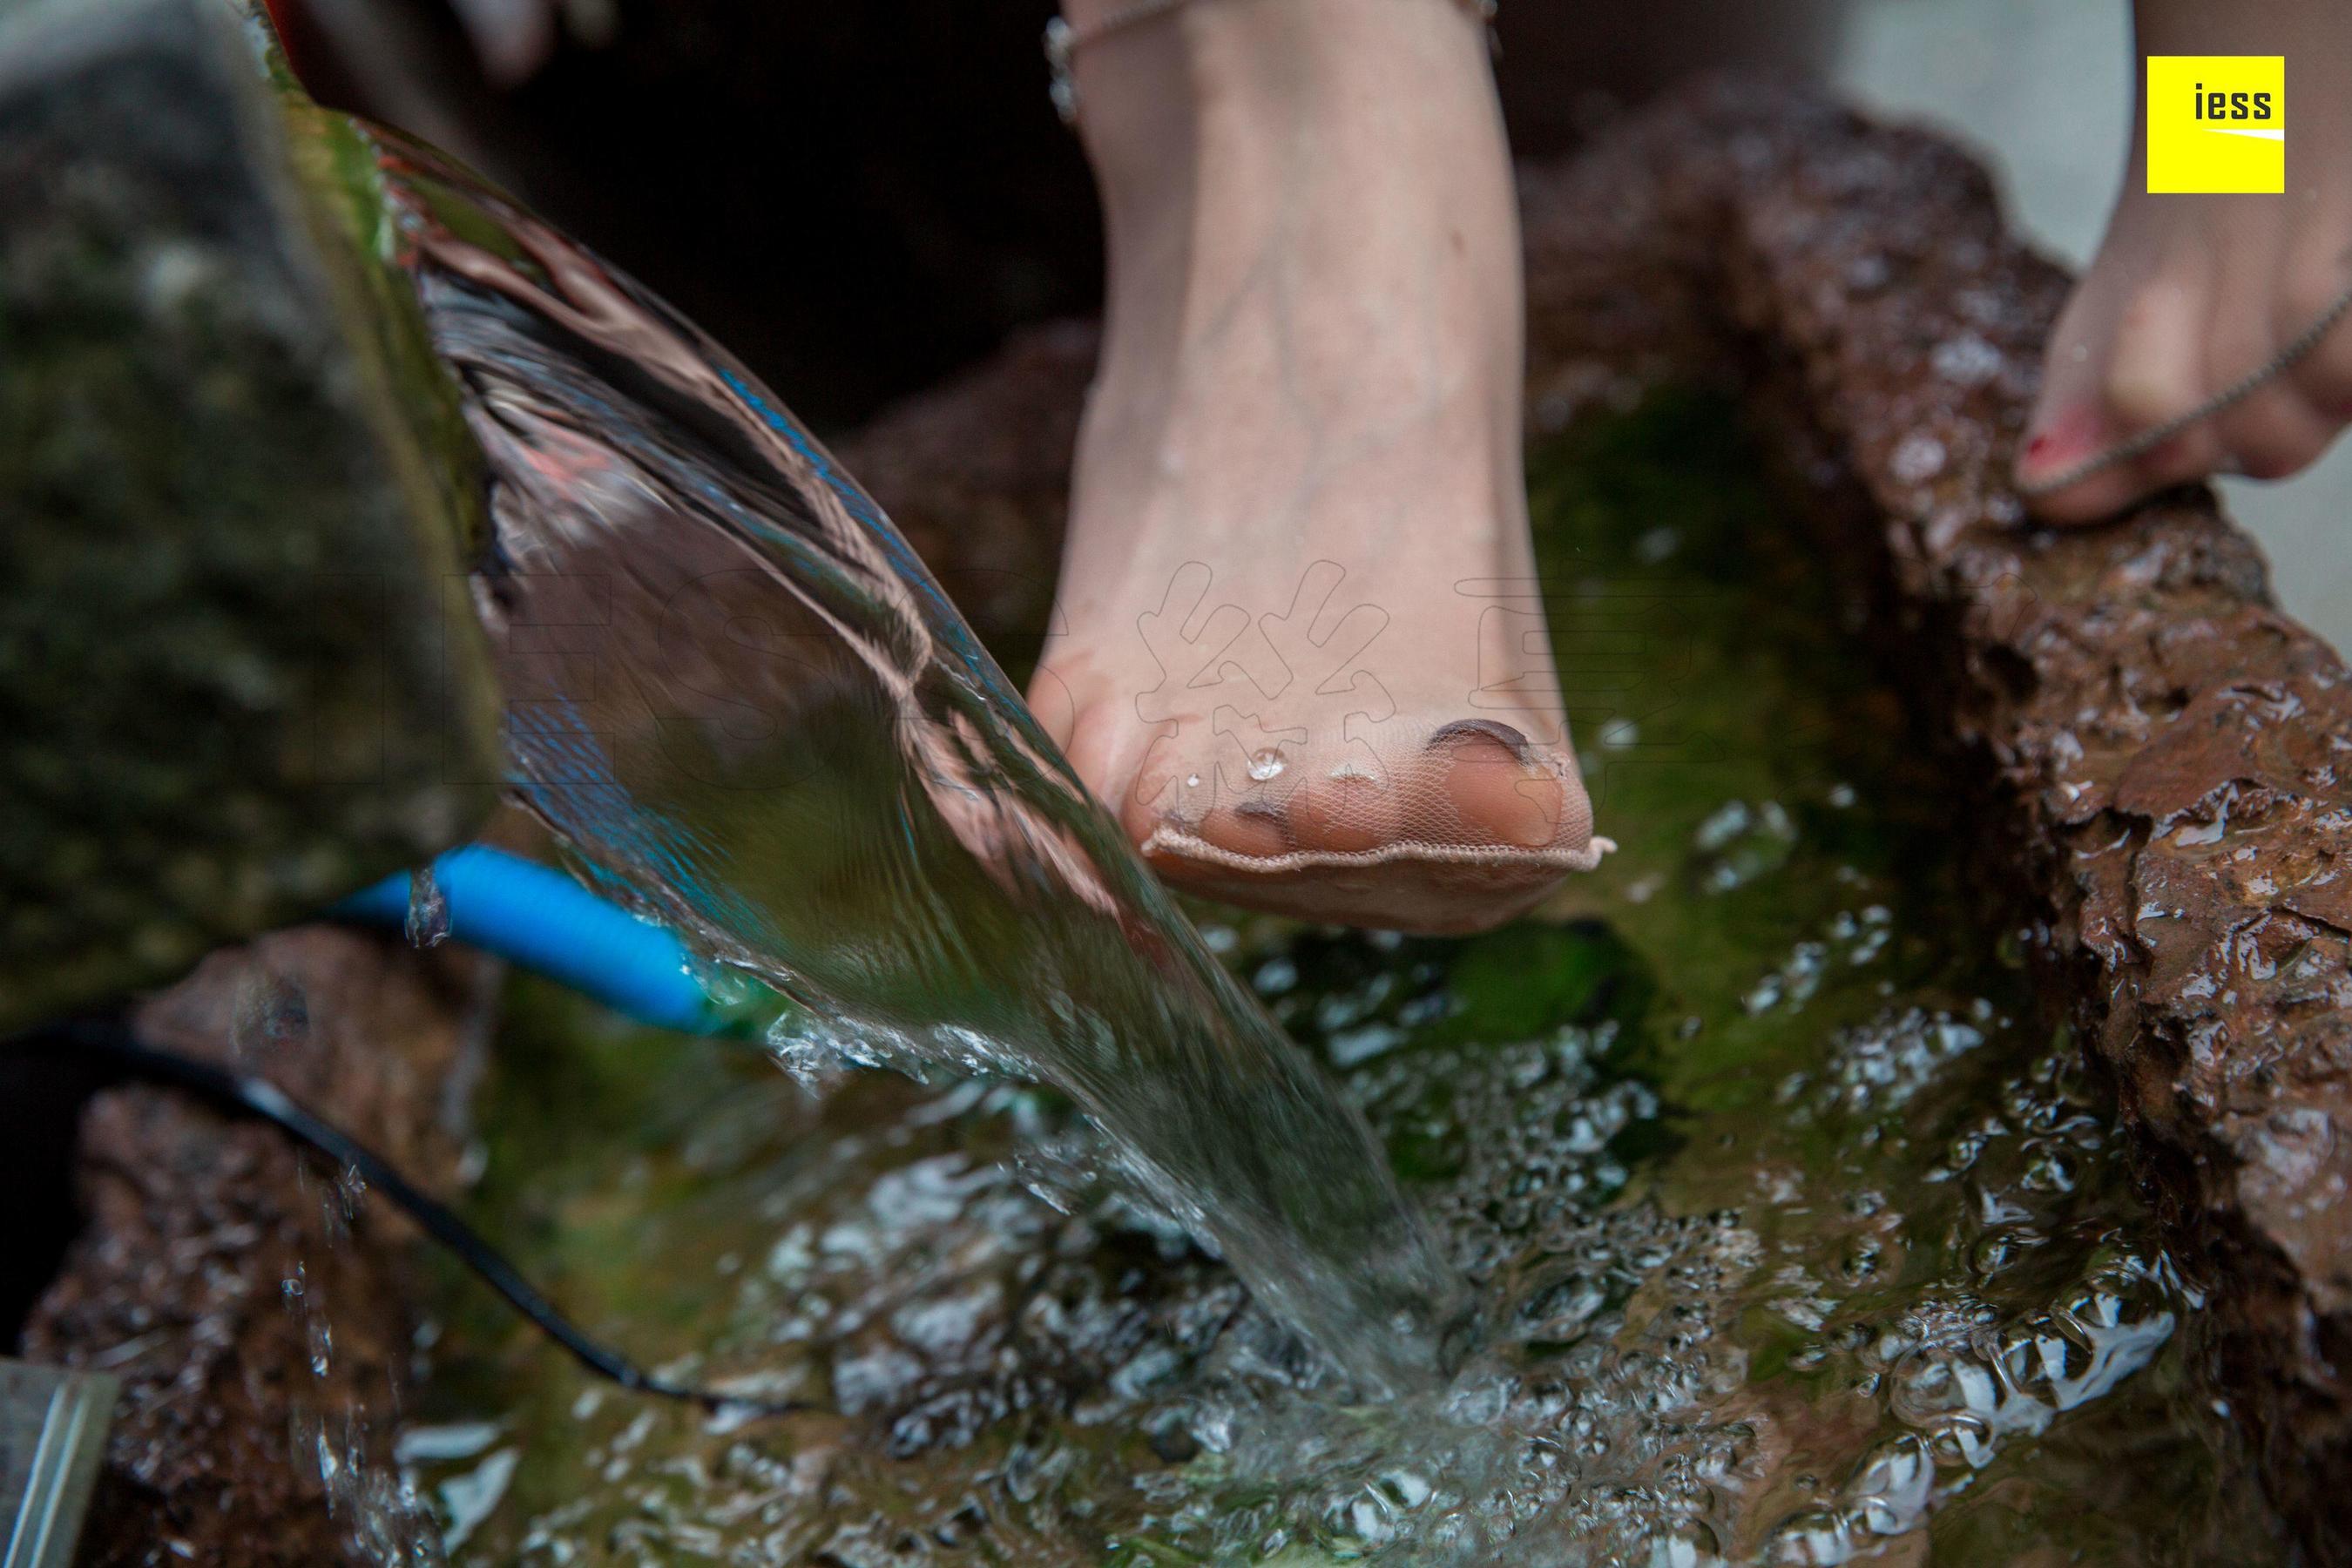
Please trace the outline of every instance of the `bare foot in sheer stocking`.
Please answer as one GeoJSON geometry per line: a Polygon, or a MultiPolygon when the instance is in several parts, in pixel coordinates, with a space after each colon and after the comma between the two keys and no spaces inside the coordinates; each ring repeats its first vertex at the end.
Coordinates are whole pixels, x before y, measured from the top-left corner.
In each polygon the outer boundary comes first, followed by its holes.
{"type": "Polygon", "coordinates": [[[1082,433],[1055,630],[1031,697],[1078,769],[1167,880],[1235,901],[1345,923],[1427,931],[1472,931],[1511,917],[1601,852],[1567,733],[1528,535],[1519,434],[1523,315],[1514,195],[1481,26],[1449,0],[1198,0],[1176,12],[1106,36],[1079,53],[1080,123],[1106,203],[1111,270],[1108,340],[1082,433]]]}

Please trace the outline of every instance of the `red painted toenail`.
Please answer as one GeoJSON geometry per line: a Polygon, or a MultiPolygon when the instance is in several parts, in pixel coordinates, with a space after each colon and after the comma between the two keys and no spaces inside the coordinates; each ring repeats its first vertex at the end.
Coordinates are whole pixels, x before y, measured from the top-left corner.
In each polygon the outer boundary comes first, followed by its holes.
{"type": "Polygon", "coordinates": [[[2100,420],[2096,410],[2080,404],[2057,414],[2030,436],[2023,447],[2020,468],[2046,472],[2073,463],[2089,455],[2096,447],[2100,420]]]}

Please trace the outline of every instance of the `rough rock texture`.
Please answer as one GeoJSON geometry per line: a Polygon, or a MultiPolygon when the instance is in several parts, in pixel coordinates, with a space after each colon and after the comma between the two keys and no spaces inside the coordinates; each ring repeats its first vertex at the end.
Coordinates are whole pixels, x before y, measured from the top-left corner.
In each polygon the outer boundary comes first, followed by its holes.
{"type": "Polygon", "coordinates": [[[1719,89],[1630,133],[1558,184],[1533,242],[1574,264],[1579,199],[1629,188],[1655,190],[1665,230],[1706,237],[1699,295],[1723,300],[1735,351],[1760,363],[1783,407],[1799,406],[1800,464],[1836,503],[1852,545],[1883,562],[1898,646],[1959,747],[1999,781],[1989,821],[2008,842],[2027,942],[2113,1083],[2147,1188],[2174,1243],[2214,1293],[2215,1373],[2252,1439],[2269,1491],[2322,1561],[2352,1559],[2352,1503],[2334,1482],[2352,1458],[2352,1224],[2338,1206],[2352,1172],[2352,690],[2338,654],[2272,607],[2260,555],[2200,487],[2166,497],[2109,527],[2062,534],[2024,526],[2005,476],[2065,276],[2004,237],[1986,175],[1950,146],[1801,101],[1719,89]]]}
{"type": "MultiPolygon", "coordinates": [[[[89,1224],[25,1329],[25,1353],[37,1360],[106,1369],[124,1383],[106,1468],[78,1561],[89,1568],[186,1563],[257,1568],[419,1562],[392,1550],[414,1522],[397,1502],[384,1448],[415,1325],[404,1298],[406,1227],[299,1157],[276,1129],[226,1121],[169,1091],[128,1087],[100,1093],[84,1112],[78,1181],[89,1224]]],[[[304,928],[212,955],[192,976],[140,1009],[141,1032],[157,1044],[269,1076],[305,1104],[371,1142],[430,1187],[453,1185],[457,1142],[451,1133],[468,1059],[488,1020],[492,967],[465,953],[415,953],[390,940],[330,928],[304,928]]]]}
{"type": "Polygon", "coordinates": [[[401,356],[401,314],[361,302],[383,264],[352,242],[362,211],[323,118],[268,94],[227,7],[208,0],[61,0],[6,16],[0,47],[0,1028],[15,1028],[173,977],[210,949],[307,915],[331,900],[459,840],[490,810],[497,772],[485,667],[469,625],[440,616],[442,584],[459,568],[472,505],[465,465],[436,426],[434,389],[401,356]]]}
{"type": "MultiPolygon", "coordinates": [[[[1864,573],[1882,608],[1878,647],[1990,787],[1983,820],[2005,909],[2089,1051],[2111,1077],[2148,1192],[2179,1252],[2217,1298],[2210,1321],[2216,1381],[2252,1436],[2270,1493],[2321,1561],[2352,1561],[2352,1500],[2335,1481],[2352,1462],[2352,1223],[2341,1208],[2352,1160],[2352,689],[2338,655],[2270,604],[2262,558],[2200,487],[2174,493],[2109,526],[2063,533],[2031,526],[2005,476],[2067,276],[2005,235],[1988,176],[1948,142],[1874,124],[1802,94],[1717,84],[1688,92],[1606,135],[1575,161],[1526,177],[1534,422],[1552,426],[1633,380],[1706,377],[1740,389],[1822,524],[1823,568],[1864,573]]],[[[852,464],[948,577],[987,570],[1009,586],[992,608],[1036,626],[1037,604],[1008,584],[1051,578],[1066,445],[1090,363],[1091,339],[1066,328],[1020,342],[993,365],[884,419],[848,449],[852,464]],[[1000,419],[1028,434],[1017,442],[974,439],[975,423],[1000,419]]]]}

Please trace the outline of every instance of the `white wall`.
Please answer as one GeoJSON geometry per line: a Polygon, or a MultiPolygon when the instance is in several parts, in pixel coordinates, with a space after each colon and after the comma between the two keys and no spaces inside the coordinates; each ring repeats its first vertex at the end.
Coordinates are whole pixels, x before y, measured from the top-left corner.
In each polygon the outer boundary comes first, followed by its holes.
{"type": "MultiPolygon", "coordinates": [[[[1843,92],[1885,115],[1929,121],[1969,142],[1996,167],[2013,221],[2051,253],[2079,268],[2095,249],[2121,174],[2136,72],[2125,0],[1854,0],[1832,74],[1843,92]]],[[[2272,561],[2274,588],[2284,607],[2343,648],[2352,648],[2352,439],[2344,439],[2314,468],[2284,482],[2222,481],[2231,511],[2255,534],[2272,561]]]]}

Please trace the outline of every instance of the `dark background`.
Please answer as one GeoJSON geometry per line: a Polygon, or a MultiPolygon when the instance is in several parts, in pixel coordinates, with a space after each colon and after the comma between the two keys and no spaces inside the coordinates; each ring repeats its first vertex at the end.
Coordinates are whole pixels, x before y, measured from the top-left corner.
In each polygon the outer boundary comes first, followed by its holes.
{"type": "MultiPolygon", "coordinates": [[[[1054,0],[619,0],[604,38],[565,37],[534,76],[503,90],[488,83],[447,0],[277,0],[298,68],[321,100],[373,115],[456,152],[667,298],[749,363],[806,419],[836,429],[988,353],[1020,323],[1094,310],[1100,298],[1101,259],[1091,184],[1077,142],[1051,110],[1040,37],[1054,0]]],[[[1559,153],[1598,120],[1689,70],[1717,65],[1785,73],[1820,63],[1834,45],[1836,0],[1503,0],[1498,73],[1515,145],[1523,156],[1559,153]]],[[[1283,0],[1194,0],[1200,4],[1280,4],[1283,0]]]]}

